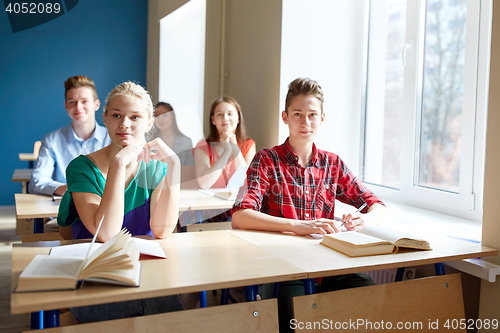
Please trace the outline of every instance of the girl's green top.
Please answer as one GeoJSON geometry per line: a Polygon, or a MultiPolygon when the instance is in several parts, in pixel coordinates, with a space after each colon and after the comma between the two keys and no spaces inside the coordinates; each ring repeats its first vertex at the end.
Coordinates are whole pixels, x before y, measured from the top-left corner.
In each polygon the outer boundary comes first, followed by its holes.
{"type": "MultiPolygon", "coordinates": [[[[166,175],[167,164],[152,159],[149,163],[140,162],[137,173],[124,192],[124,217],[123,226],[133,235],[144,235],[151,234],[150,224],[150,198],[154,190],[166,175]]],[[[71,193],[76,192],[83,192],[94,193],[102,197],[106,181],[104,177],[93,161],[86,156],[82,155],[71,161],[66,171],[67,184],[68,188],[61,201],[57,221],[60,226],[72,226],[73,239],[92,238],[93,236],[85,227],[80,218],[73,201],[71,193]]]]}

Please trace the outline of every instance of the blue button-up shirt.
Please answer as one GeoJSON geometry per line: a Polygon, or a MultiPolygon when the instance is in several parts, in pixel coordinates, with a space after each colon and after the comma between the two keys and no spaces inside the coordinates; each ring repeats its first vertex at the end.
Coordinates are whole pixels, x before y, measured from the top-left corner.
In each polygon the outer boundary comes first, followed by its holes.
{"type": "Polygon", "coordinates": [[[102,148],[110,144],[111,142],[106,128],[96,123],[96,127],[91,137],[85,141],[77,136],[71,125],[57,130],[46,135],[43,139],[38,158],[29,183],[29,193],[38,194],[53,195],[54,191],[59,187],[66,184],[66,169],[71,160],[80,155],[86,155],[102,148]]]}

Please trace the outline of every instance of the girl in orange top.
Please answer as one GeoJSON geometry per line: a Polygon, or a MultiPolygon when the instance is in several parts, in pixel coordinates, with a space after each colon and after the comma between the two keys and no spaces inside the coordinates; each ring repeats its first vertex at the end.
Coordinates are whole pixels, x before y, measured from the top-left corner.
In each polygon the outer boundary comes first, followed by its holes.
{"type": "Polygon", "coordinates": [[[195,159],[195,170],[199,186],[203,189],[214,188],[225,188],[229,180],[239,166],[248,166],[252,160],[256,152],[255,141],[247,137],[244,124],[243,116],[239,104],[231,97],[223,97],[216,100],[212,105],[210,115],[210,131],[206,140],[201,140],[193,150],[193,154],[195,159]]]}

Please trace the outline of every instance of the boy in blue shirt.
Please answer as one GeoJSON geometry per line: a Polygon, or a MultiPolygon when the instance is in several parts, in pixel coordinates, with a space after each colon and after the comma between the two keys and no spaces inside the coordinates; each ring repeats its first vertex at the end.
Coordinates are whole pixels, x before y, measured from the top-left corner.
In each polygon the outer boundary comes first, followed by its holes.
{"type": "Polygon", "coordinates": [[[95,119],[95,114],[100,105],[94,82],[86,76],[74,76],[65,81],[65,108],[71,120],[71,125],[59,129],[50,133],[43,138],[38,158],[29,183],[28,192],[34,194],[57,195],[62,196],[67,188],[65,175],[66,169],[70,161],[81,154],[85,155],[109,145],[110,141],[106,128],[98,124],[95,119]]]}

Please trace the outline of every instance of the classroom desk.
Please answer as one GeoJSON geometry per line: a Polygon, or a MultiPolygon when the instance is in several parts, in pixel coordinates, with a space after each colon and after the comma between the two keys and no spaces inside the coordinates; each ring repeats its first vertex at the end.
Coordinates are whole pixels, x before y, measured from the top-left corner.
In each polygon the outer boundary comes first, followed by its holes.
{"type": "Polygon", "coordinates": [[[498,251],[478,244],[452,239],[433,244],[434,251],[415,251],[404,253],[356,258],[350,258],[319,244],[319,240],[281,234],[235,230],[223,230],[209,232],[172,234],[168,239],[161,242],[168,259],[156,259],[142,261],[141,285],[137,288],[120,287],[94,283],[86,283],[79,290],[45,292],[17,293],[13,292],[19,275],[36,254],[48,253],[50,247],[77,241],[66,241],[14,244],[12,254],[11,309],[12,314],[121,301],[209,290],[316,277],[360,272],[371,270],[418,265],[483,256],[497,255],[498,251]]]}
{"type": "Polygon", "coordinates": [[[418,265],[441,263],[451,261],[480,257],[493,256],[498,254],[498,250],[474,243],[447,237],[429,238],[433,251],[418,251],[401,249],[398,253],[390,255],[367,256],[352,258],[319,244],[320,240],[306,237],[278,233],[258,232],[242,230],[229,230],[228,232],[273,254],[308,272],[307,278],[323,277],[376,270],[406,267],[418,265]]]}
{"type": "MultiPolygon", "coordinates": [[[[57,217],[60,203],[60,200],[53,201],[51,196],[30,194],[15,194],[16,215],[17,219],[34,219],[34,233],[43,233],[44,228],[43,223],[43,218],[53,218],[57,217]]],[[[190,210],[190,207],[180,202],[179,211],[182,212],[190,210]]]]}
{"type": "Polygon", "coordinates": [[[57,217],[59,208],[60,200],[53,201],[51,196],[30,194],[19,194],[15,194],[16,215],[17,219],[33,219],[34,223],[34,233],[43,233],[44,227],[43,219],[57,217]]]}
{"type": "Polygon", "coordinates": [[[185,204],[190,207],[191,210],[199,210],[224,209],[231,209],[234,203],[234,200],[227,200],[221,199],[217,197],[211,196],[203,193],[198,190],[192,189],[180,189],[180,202],[185,204]]]}
{"type": "MultiPolygon", "coordinates": [[[[231,209],[234,203],[234,200],[223,200],[223,199],[205,194],[195,189],[180,189],[180,203],[190,207],[190,210],[195,212],[196,222],[201,222],[203,219],[200,211],[207,210],[225,209],[227,210],[231,209]]],[[[185,218],[182,222],[183,227],[190,223],[189,218],[186,213],[185,218]]]]}
{"type": "Polygon", "coordinates": [[[19,157],[20,161],[28,161],[29,163],[29,168],[33,168],[34,167],[34,163],[37,159],[37,156],[33,153],[19,153],[19,157]]]}
{"type": "Polygon", "coordinates": [[[76,241],[62,241],[14,244],[12,254],[11,312],[15,314],[63,308],[129,300],[219,289],[306,278],[307,273],[294,265],[248,242],[225,231],[213,231],[197,233],[177,233],[160,242],[169,259],[154,259],[142,261],[141,285],[137,288],[121,287],[95,283],[85,283],[79,290],[19,293],[12,292],[17,283],[18,276],[36,254],[48,253],[50,247],[70,243],[76,241]]]}
{"type": "Polygon", "coordinates": [[[22,193],[27,193],[27,184],[30,180],[33,169],[15,169],[12,178],[12,182],[21,182],[22,189],[22,193]]]}

